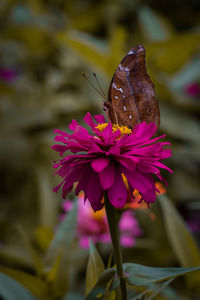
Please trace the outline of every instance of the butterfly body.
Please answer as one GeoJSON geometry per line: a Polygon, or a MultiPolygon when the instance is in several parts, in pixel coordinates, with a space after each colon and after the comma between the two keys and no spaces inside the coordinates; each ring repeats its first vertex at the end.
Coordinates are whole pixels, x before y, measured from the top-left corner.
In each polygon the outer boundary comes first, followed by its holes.
{"type": "Polygon", "coordinates": [[[109,118],[111,122],[120,125],[125,125],[132,129],[137,124],[143,121],[150,122],[154,122],[158,129],[160,121],[159,107],[155,96],[154,86],[146,70],[145,61],[145,50],[143,46],[137,45],[128,52],[119,65],[113,76],[110,86],[108,96],[108,100],[104,104],[107,109],[109,118]]]}

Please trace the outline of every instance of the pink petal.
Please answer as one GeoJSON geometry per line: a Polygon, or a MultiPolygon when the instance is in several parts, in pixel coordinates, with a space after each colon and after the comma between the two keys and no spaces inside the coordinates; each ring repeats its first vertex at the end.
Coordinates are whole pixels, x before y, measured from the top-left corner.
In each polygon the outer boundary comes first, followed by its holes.
{"type": "Polygon", "coordinates": [[[132,236],[122,235],[120,238],[120,243],[123,247],[128,248],[130,248],[134,246],[136,241],[134,237],[132,236]]]}
{"type": "Polygon", "coordinates": [[[146,140],[150,138],[154,135],[157,130],[157,128],[155,124],[153,122],[148,124],[146,122],[142,122],[141,124],[136,125],[135,130],[135,135],[137,138],[138,139],[143,138],[141,139],[146,140]]]}
{"type": "Polygon", "coordinates": [[[172,153],[171,149],[163,149],[162,154],[161,152],[160,159],[162,160],[167,158],[171,156],[172,154],[172,153]]]}
{"type": "Polygon", "coordinates": [[[81,177],[75,191],[76,196],[82,189],[84,192],[85,199],[88,199],[94,211],[100,210],[103,206],[104,204],[102,203],[103,193],[102,187],[101,187],[98,175],[88,166],[87,167],[81,177]]]}
{"type": "Polygon", "coordinates": [[[134,230],[134,227],[136,223],[137,222],[132,213],[133,212],[128,211],[126,212],[124,212],[121,217],[119,224],[119,228],[121,231],[125,231],[129,230],[130,231],[131,229],[134,230]]]}
{"type": "Polygon", "coordinates": [[[109,189],[114,183],[115,177],[115,167],[113,163],[110,163],[107,167],[103,169],[103,171],[99,173],[99,176],[102,188],[105,190],[109,189]]]}
{"type": "Polygon", "coordinates": [[[104,205],[104,203],[102,203],[102,201],[104,193],[100,184],[98,175],[94,172],[91,172],[91,173],[88,179],[88,184],[86,189],[85,190],[85,194],[88,200],[89,200],[94,211],[101,210],[104,205]]]}
{"type": "Polygon", "coordinates": [[[104,142],[105,146],[110,145],[112,145],[114,142],[116,138],[120,136],[120,132],[119,130],[113,133],[112,130],[112,123],[109,122],[106,128],[102,131],[101,135],[104,139],[104,142]]]}
{"type": "Polygon", "coordinates": [[[88,154],[92,154],[95,153],[99,154],[100,153],[104,153],[104,151],[95,143],[94,142],[91,146],[89,152],[88,150],[88,154]]]}
{"type": "Polygon", "coordinates": [[[77,195],[81,192],[79,191],[84,191],[86,189],[88,182],[88,178],[90,174],[90,167],[88,164],[86,168],[85,168],[83,176],[81,176],[81,177],[75,191],[76,196],[77,195]]]}
{"type": "Polygon", "coordinates": [[[69,150],[73,153],[76,153],[82,151],[86,151],[88,148],[89,147],[82,145],[74,141],[69,141],[67,145],[67,150],[69,150]]]}
{"type": "Polygon", "coordinates": [[[124,174],[127,178],[128,181],[132,187],[133,188],[138,190],[144,193],[148,190],[152,188],[152,177],[148,174],[143,174],[135,170],[134,172],[128,172],[125,170],[124,174]]]}
{"type": "Polygon", "coordinates": [[[67,133],[58,129],[55,129],[54,132],[64,136],[67,137],[71,136],[67,133]]]}
{"type": "Polygon", "coordinates": [[[62,189],[62,196],[64,199],[71,190],[72,190],[73,186],[74,183],[80,180],[81,177],[85,170],[85,166],[79,166],[81,167],[71,168],[71,169],[67,176],[65,178],[65,182],[62,189]]]}
{"type": "Polygon", "coordinates": [[[106,139],[110,138],[112,135],[112,123],[109,122],[108,124],[102,132],[102,136],[106,139]]]}
{"type": "Polygon", "coordinates": [[[90,136],[88,132],[84,127],[80,126],[79,125],[76,129],[76,135],[77,139],[85,143],[86,143],[87,139],[90,139],[90,136]]]}
{"type": "Polygon", "coordinates": [[[102,115],[95,115],[94,118],[97,122],[98,123],[105,123],[105,117],[102,115]]]}
{"type": "MultiPolygon", "coordinates": [[[[100,242],[104,243],[108,243],[111,242],[111,239],[109,231],[105,233],[100,235],[100,239],[99,237],[100,242]]],[[[109,230],[108,227],[107,230],[109,230]]]]}
{"type": "Polygon", "coordinates": [[[141,164],[137,166],[138,171],[142,173],[148,173],[159,174],[160,172],[160,170],[152,165],[149,165],[141,164]]]}
{"type": "Polygon", "coordinates": [[[140,193],[142,194],[143,201],[144,200],[147,204],[155,202],[156,198],[156,196],[155,189],[151,188],[153,189],[148,190],[148,192],[143,194],[144,193],[140,193]]]}
{"type": "Polygon", "coordinates": [[[69,127],[69,130],[70,128],[73,132],[75,130],[78,125],[79,127],[79,125],[76,120],[73,119],[71,123],[70,123],[68,127],[69,127]]]}
{"type": "Polygon", "coordinates": [[[89,236],[81,236],[79,239],[79,243],[80,247],[84,249],[88,249],[89,247],[89,236]]]}
{"type": "MultiPolygon", "coordinates": [[[[150,139],[142,144],[146,145],[151,144],[156,142],[158,140],[162,138],[165,138],[167,136],[164,134],[162,135],[152,139],[150,139]]],[[[171,143],[167,143],[165,144],[169,144],[171,143]]]]}
{"type": "Polygon", "coordinates": [[[59,142],[64,143],[66,144],[68,141],[66,138],[66,137],[58,135],[56,136],[55,136],[54,140],[59,142]]]}
{"type": "Polygon", "coordinates": [[[142,147],[135,147],[128,152],[129,154],[134,155],[141,156],[139,157],[145,156],[149,159],[152,157],[150,156],[155,156],[159,155],[159,159],[161,154],[163,150],[161,143],[157,143],[157,144],[150,145],[146,145],[145,148],[142,144],[142,147]]]}
{"type": "Polygon", "coordinates": [[[122,155],[120,156],[118,156],[117,159],[120,163],[121,164],[125,167],[132,170],[133,172],[134,168],[135,170],[136,164],[139,160],[136,158],[132,156],[122,155]]]}
{"type": "Polygon", "coordinates": [[[85,123],[87,124],[93,129],[98,125],[96,124],[95,124],[90,113],[88,112],[84,118],[85,123]]]}
{"type": "Polygon", "coordinates": [[[108,165],[109,163],[109,159],[103,158],[99,158],[97,159],[92,161],[91,165],[94,171],[97,172],[102,172],[104,168],[105,169],[108,165]]]}
{"type": "Polygon", "coordinates": [[[115,181],[114,183],[108,191],[108,197],[110,202],[114,207],[119,208],[123,208],[127,200],[127,191],[123,181],[122,176],[119,170],[116,170],[115,177],[115,181]]]}
{"type": "Polygon", "coordinates": [[[163,169],[167,170],[171,173],[173,173],[173,171],[162,163],[160,162],[157,162],[153,163],[153,165],[163,169]]]}
{"type": "Polygon", "coordinates": [[[113,147],[112,147],[108,150],[109,154],[116,156],[119,156],[120,154],[120,148],[119,147],[114,145],[113,147]]]}
{"type": "Polygon", "coordinates": [[[67,199],[62,202],[62,207],[65,212],[66,212],[70,211],[73,205],[73,202],[71,200],[67,199]]]}
{"type": "Polygon", "coordinates": [[[61,145],[60,145],[53,145],[51,148],[56,151],[60,153],[61,156],[65,151],[69,150],[67,148],[67,146],[61,145]]]}

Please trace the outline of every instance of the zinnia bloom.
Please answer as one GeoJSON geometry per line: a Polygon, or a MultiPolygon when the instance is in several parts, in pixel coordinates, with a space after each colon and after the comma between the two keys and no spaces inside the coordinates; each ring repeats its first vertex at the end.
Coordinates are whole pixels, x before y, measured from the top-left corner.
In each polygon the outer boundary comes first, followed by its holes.
{"type": "MultiPolygon", "coordinates": [[[[89,248],[89,239],[91,239],[94,244],[99,243],[111,243],[111,239],[109,231],[109,228],[106,216],[105,209],[99,210],[101,211],[94,212],[88,200],[84,205],[84,195],[81,193],[78,198],[77,227],[76,232],[79,244],[81,248],[89,248]]],[[[120,219],[119,224],[120,244],[125,247],[133,247],[136,242],[136,238],[142,235],[142,231],[139,225],[138,221],[135,217],[133,211],[123,211],[120,219]]],[[[64,213],[60,217],[61,222],[65,218],[67,218],[67,213],[72,209],[73,203],[71,200],[66,199],[62,204],[62,206],[64,213]]]]}
{"type": "Polygon", "coordinates": [[[135,126],[132,131],[125,126],[119,126],[106,123],[102,115],[93,116],[97,123],[94,122],[89,112],[87,113],[83,120],[93,129],[91,133],[81,126],[74,119],[68,127],[74,132],[71,134],[58,130],[54,130],[57,134],[55,138],[55,142],[61,142],[61,144],[56,144],[52,148],[60,153],[61,157],[67,151],[71,151],[72,154],[64,157],[53,165],[58,169],[55,174],[59,174],[63,179],[61,183],[53,190],[56,191],[62,186],[62,197],[65,199],[68,193],[72,190],[74,183],[78,182],[74,193],[78,195],[80,191],[84,191],[84,201],[89,200],[94,211],[100,210],[104,206],[103,197],[106,190],[110,203],[117,208],[123,208],[127,201],[127,190],[122,175],[126,177],[131,194],[137,188],[143,200],[148,204],[156,200],[156,189],[154,179],[152,175],[156,175],[160,181],[164,180],[160,172],[160,168],[173,172],[160,161],[171,156],[171,150],[163,147],[170,144],[166,142],[161,142],[158,140],[166,136],[153,137],[157,129],[154,123],[149,123],[143,122],[135,126]]]}

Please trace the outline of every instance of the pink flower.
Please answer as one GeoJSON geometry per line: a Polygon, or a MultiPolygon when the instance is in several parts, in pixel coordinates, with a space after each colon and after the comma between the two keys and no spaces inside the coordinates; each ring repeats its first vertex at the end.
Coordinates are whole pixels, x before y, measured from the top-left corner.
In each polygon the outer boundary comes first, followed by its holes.
{"type": "MultiPolygon", "coordinates": [[[[101,211],[94,212],[89,202],[84,203],[84,197],[82,193],[78,198],[77,226],[77,235],[80,247],[83,248],[89,248],[89,239],[91,239],[94,244],[99,243],[111,243],[111,239],[109,231],[109,228],[104,207],[101,211]]],[[[142,236],[142,231],[137,220],[134,216],[133,211],[126,211],[122,213],[121,218],[119,224],[120,238],[120,242],[122,246],[127,247],[133,247],[136,241],[136,237],[142,236]]],[[[71,211],[72,205],[72,201],[68,200],[65,200],[62,206],[65,213],[66,214],[62,214],[62,221],[64,216],[67,217],[67,212],[71,211]]]]}
{"type": "Polygon", "coordinates": [[[127,127],[114,125],[105,123],[105,119],[101,114],[94,117],[97,123],[94,122],[89,112],[87,113],[83,120],[92,128],[91,134],[74,120],[68,127],[74,132],[70,134],[59,130],[55,130],[56,134],[55,141],[62,143],[52,146],[53,149],[59,152],[62,157],[66,151],[70,150],[72,154],[64,157],[54,164],[54,168],[58,169],[56,173],[60,175],[63,179],[61,183],[53,190],[56,191],[62,186],[62,197],[66,198],[67,194],[71,191],[75,182],[78,183],[75,190],[77,196],[81,190],[84,191],[84,200],[89,200],[94,211],[100,210],[104,206],[103,197],[106,190],[110,204],[117,208],[123,208],[127,201],[127,190],[123,180],[122,173],[126,178],[131,195],[136,188],[140,192],[142,199],[148,204],[156,200],[156,189],[154,179],[152,175],[156,175],[160,180],[164,180],[159,169],[164,169],[173,172],[160,161],[171,156],[171,150],[163,148],[170,143],[157,141],[166,135],[152,138],[156,131],[156,127],[154,123],[147,124],[146,122],[136,125],[132,132],[127,127]]]}
{"type": "Polygon", "coordinates": [[[126,211],[124,212],[123,212],[119,223],[120,237],[120,244],[125,247],[131,247],[135,245],[136,241],[136,237],[140,237],[142,235],[142,231],[140,227],[138,222],[133,213],[133,211],[126,211]]]}
{"type": "Polygon", "coordinates": [[[6,83],[11,83],[15,80],[17,75],[15,71],[12,69],[0,68],[0,80],[4,81],[6,83]]]}
{"type": "Polygon", "coordinates": [[[185,91],[188,95],[189,96],[193,98],[198,98],[200,95],[200,88],[199,84],[194,82],[195,83],[191,83],[189,84],[185,87],[185,91]]]}

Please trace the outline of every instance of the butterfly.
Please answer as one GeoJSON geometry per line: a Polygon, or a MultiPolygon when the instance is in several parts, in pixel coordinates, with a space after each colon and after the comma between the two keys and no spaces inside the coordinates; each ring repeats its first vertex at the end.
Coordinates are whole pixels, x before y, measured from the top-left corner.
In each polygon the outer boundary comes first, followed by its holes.
{"type": "Polygon", "coordinates": [[[160,118],[159,106],[155,96],[155,91],[154,86],[147,72],[145,62],[145,48],[141,45],[137,45],[129,51],[122,60],[114,74],[110,84],[108,95],[108,100],[104,101],[104,108],[107,112],[109,120],[114,124],[123,125],[133,129],[136,124],[146,121],[147,123],[154,122],[157,128],[159,128],[160,118]]]}

